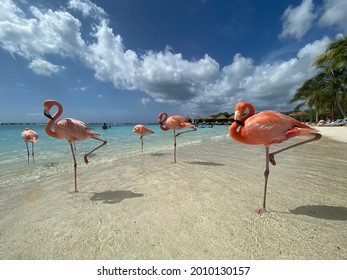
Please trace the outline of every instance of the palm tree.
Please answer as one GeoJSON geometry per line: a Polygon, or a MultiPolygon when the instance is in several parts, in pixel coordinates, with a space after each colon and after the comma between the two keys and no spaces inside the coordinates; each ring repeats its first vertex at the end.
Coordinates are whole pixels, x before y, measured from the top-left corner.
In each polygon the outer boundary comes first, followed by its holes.
{"type": "Polygon", "coordinates": [[[347,79],[346,75],[347,71],[347,35],[344,35],[339,39],[329,44],[325,53],[317,57],[313,64],[326,73],[326,85],[325,89],[332,92],[329,93],[333,95],[339,110],[345,119],[347,116],[345,109],[347,102],[347,79]]]}
{"type": "MultiPolygon", "coordinates": [[[[322,72],[312,78],[308,80],[299,88],[297,90],[294,96],[290,101],[290,103],[301,101],[294,110],[297,111],[301,109],[304,105],[308,105],[311,113],[313,108],[317,109],[316,110],[316,122],[320,121],[319,120],[319,113],[326,109],[327,103],[330,98],[328,92],[324,90],[325,88],[324,83],[326,74],[322,72]]],[[[310,122],[312,122],[312,117],[310,113],[310,122]]]]}
{"type": "Polygon", "coordinates": [[[344,35],[339,39],[330,43],[325,52],[325,53],[317,57],[313,64],[317,66],[318,67],[325,66],[327,67],[327,71],[329,72],[341,69],[346,69],[347,63],[347,35],[344,35]]]}
{"type": "Polygon", "coordinates": [[[331,75],[328,76],[326,83],[326,90],[331,93],[330,94],[332,98],[334,98],[336,104],[344,118],[346,118],[347,117],[346,113],[347,95],[347,86],[346,88],[347,83],[347,79],[346,75],[347,73],[346,69],[340,68],[341,69],[334,70],[331,75]]]}

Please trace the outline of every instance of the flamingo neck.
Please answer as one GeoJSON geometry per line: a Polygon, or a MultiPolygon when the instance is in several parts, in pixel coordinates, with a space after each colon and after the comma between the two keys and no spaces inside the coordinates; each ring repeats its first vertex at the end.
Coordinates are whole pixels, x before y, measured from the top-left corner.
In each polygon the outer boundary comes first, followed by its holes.
{"type": "Polygon", "coordinates": [[[168,126],[167,128],[166,121],[168,117],[168,115],[164,112],[165,113],[160,113],[158,118],[159,120],[159,125],[161,130],[166,131],[170,129],[168,126]]]}
{"type": "Polygon", "coordinates": [[[62,106],[59,102],[53,101],[52,100],[53,107],[54,105],[58,107],[58,111],[51,117],[53,118],[49,120],[45,127],[45,132],[50,136],[56,138],[61,138],[56,131],[55,128],[52,131],[52,127],[54,123],[61,115],[63,111],[63,107],[62,106]]]}
{"type": "Polygon", "coordinates": [[[240,116],[240,120],[244,123],[247,119],[254,115],[255,111],[253,106],[249,103],[245,103],[244,108],[242,111],[240,110],[242,112],[240,116]],[[246,115],[242,116],[242,115],[248,108],[248,113],[246,115]]]}

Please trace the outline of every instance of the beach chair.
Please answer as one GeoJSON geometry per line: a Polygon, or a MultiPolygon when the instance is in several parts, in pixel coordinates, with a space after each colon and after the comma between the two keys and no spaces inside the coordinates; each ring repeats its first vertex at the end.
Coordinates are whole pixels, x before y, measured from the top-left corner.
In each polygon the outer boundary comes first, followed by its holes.
{"type": "Polygon", "coordinates": [[[337,119],[336,121],[332,122],[332,125],[335,126],[341,126],[344,124],[342,122],[344,121],[341,119],[337,119]]]}

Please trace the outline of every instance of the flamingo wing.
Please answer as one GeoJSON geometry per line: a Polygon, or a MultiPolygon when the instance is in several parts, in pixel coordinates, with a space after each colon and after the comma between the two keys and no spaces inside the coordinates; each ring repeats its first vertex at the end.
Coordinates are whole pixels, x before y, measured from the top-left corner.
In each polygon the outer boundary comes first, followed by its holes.
{"type": "Polygon", "coordinates": [[[101,136],[100,135],[100,134],[94,132],[89,129],[85,123],[79,120],[74,119],[70,118],[64,118],[66,119],[59,120],[56,125],[55,129],[57,134],[62,138],[66,138],[67,139],[69,143],[79,140],[83,140],[88,138],[101,136]]]}
{"type": "Polygon", "coordinates": [[[133,129],[133,132],[139,134],[141,134],[142,126],[143,125],[135,125],[133,129]]]}
{"type": "Polygon", "coordinates": [[[242,134],[250,140],[250,144],[259,144],[270,145],[276,143],[280,143],[292,137],[302,135],[307,135],[318,132],[316,130],[290,117],[274,111],[264,111],[252,116],[245,121],[245,129],[242,130],[242,134]]]}
{"type": "Polygon", "coordinates": [[[194,125],[188,122],[189,121],[185,118],[184,117],[175,115],[176,116],[173,116],[169,117],[166,123],[170,128],[175,130],[185,128],[189,128],[194,127],[194,125]]]}
{"type": "Polygon", "coordinates": [[[23,131],[22,135],[22,139],[23,138],[25,142],[37,142],[38,136],[38,134],[34,131],[27,128],[23,131]]]}
{"type": "Polygon", "coordinates": [[[133,128],[133,132],[137,133],[141,135],[145,135],[154,133],[154,131],[150,130],[150,129],[143,125],[137,125],[133,128]]]}

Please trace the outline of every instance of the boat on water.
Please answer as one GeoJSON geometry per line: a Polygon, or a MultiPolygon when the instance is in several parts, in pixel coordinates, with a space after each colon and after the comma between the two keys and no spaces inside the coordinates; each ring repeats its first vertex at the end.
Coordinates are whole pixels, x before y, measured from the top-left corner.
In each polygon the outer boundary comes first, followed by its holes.
{"type": "Polygon", "coordinates": [[[207,125],[202,125],[198,128],[213,128],[213,125],[211,124],[207,125]]]}

